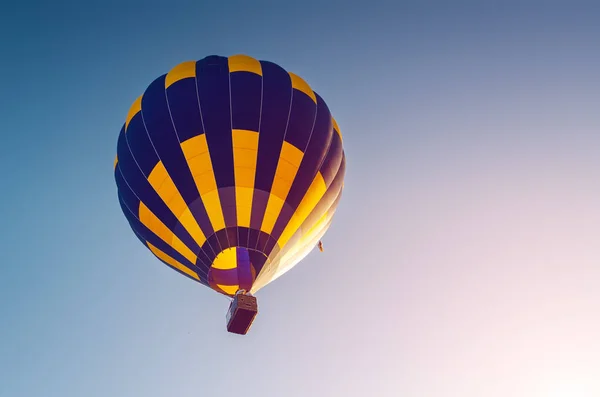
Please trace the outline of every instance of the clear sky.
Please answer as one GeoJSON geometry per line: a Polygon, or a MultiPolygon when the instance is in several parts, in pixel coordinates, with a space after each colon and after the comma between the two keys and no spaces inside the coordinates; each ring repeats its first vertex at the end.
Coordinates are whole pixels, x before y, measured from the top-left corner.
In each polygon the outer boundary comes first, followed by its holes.
{"type": "Polygon", "coordinates": [[[0,8],[2,94],[0,101],[1,218],[3,225],[0,247],[0,397],[190,397],[194,396],[303,397],[598,397],[600,390],[600,5],[592,1],[489,2],[315,1],[108,1],[15,1],[0,8]],[[334,222],[324,240],[325,253],[314,252],[289,273],[258,293],[260,314],[247,337],[225,332],[227,299],[160,264],[135,238],[119,208],[113,174],[117,135],[132,102],[152,80],[181,61],[238,53],[273,61],[304,78],[326,100],[343,133],[347,159],[346,188],[334,222]]]}

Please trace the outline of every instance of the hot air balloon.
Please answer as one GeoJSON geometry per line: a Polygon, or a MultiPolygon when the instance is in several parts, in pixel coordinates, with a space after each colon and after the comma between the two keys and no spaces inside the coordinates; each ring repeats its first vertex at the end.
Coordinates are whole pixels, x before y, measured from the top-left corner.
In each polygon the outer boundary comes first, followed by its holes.
{"type": "Polygon", "coordinates": [[[345,157],[340,130],[324,100],[300,77],[269,61],[260,61],[245,55],[236,55],[228,57],[209,56],[197,61],[183,62],[153,81],[131,107],[119,134],[114,170],[120,206],[135,235],[160,261],[187,277],[232,299],[227,319],[229,332],[246,334],[257,312],[255,293],[299,263],[318,244],[330,225],[342,193],[345,170],[345,157]]]}

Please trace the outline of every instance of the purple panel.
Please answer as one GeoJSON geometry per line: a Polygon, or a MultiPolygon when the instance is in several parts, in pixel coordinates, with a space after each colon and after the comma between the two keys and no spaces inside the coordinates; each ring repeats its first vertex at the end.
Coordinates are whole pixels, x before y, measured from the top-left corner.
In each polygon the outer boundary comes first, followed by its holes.
{"type": "MultiPolygon", "coordinates": [[[[269,256],[272,260],[274,258],[280,253],[281,249],[278,245],[275,245],[275,246],[272,251],[269,255],[269,256]]],[[[261,267],[261,271],[263,270],[261,267]]]]}
{"type": "Polygon", "coordinates": [[[250,227],[254,229],[260,230],[269,198],[270,193],[263,190],[255,189],[253,197],[251,219],[250,223],[250,227]]]}
{"type": "Polygon", "coordinates": [[[212,234],[214,235],[209,236],[203,246],[203,249],[206,253],[209,259],[209,263],[212,264],[215,258],[222,250],[218,239],[217,234],[212,234]],[[214,251],[209,250],[207,246],[213,246],[215,247],[214,251]]]}
{"type": "Polygon", "coordinates": [[[253,280],[250,257],[249,256],[248,250],[238,247],[236,251],[237,257],[238,283],[241,289],[250,290],[252,286],[253,280]]]}
{"type": "Polygon", "coordinates": [[[260,230],[258,241],[256,247],[256,249],[262,252],[264,252],[264,248],[266,245],[268,241],[269,237],[269,235],[261,231],[260,230]]]}
{"type": "Polygon", "coordinates": [[[228,240],[231,248],[239,245],[238,231],[238,227],[230,227],[226,229],[227,237],[228,240]]]}
{"type": "Polygon", "coordinates": [[[275,239],[273,237],[269,237],[268,241],[263,251],[266,255],[269,255],[272,251],[277,243],[275,239]]]}
{"type": "Polygon", "coordinates": [[[333,135],[333,125],[331,119],[331,115],[324,101],[317,94],[318,107],[318,111],[316,120],[312,135],[296,177],[293,183],[288,196],[288,203],[295,209],[296,209],[310,186],[326,155],[329,149],[333,135]]]}
{"type": "Polygon", "coordinates": [[[327,154],[321,166],[320,171],[323,176],[326,186],[330,187],[329,186],[333,180],[339,168],[342,161],[343,153],[343,149],[341,140],[340,136],[335,132],[332,136],[332,140],[327,154]]]}
{"type": "Polygon", "coordinates": [[[235,186],[229,186],[231,187],[219,188],[218,190],[222,209],[226,227],[237,227],[236,197],[235,186]]]}
{"type": "Polygon", "coordinates": [[[304,152],[309,141],[315,120],[315,118],[317,111],[317,104],[306,94],[294,88],[292,99],[292,107],[290,113],[290,117],[285,137],[285,141],[293,145],[297,148],[304,152]]]}
{"type": "Polygon", "coordinates": [[[249,247],[248,243],[249,237],[249,229],[244,227],[238,227],[238,245],[242,247],[249,247]]]}
{"type": "Polygon", "coordinates": [[[166,97],[165,86],[165,76],[163,75],[150,84],[142,98],[142,113],[145,126],[153,146],[187,205],[195,204],[192,214],[197,221],[203,233],[208,236],[214,232],[206,211],[199,197],[199,193],[186,160],[174,127],[166,97]]]}
{"type": "Polygon", "coordinates": [[[193,137],[204,133],[198,103],[196,83],[195,78],[191,77],[180,80],[174,83],[166,89],[166,94],[172,119],[179,138],[180,142],[184,142],[193,137]]]}
{"type": "Polygon", "coordinates": [[[134,232],[138,238],[143,239],[143,244],[146,240],[153,245],[200,275],[206,275],[206,270],[197,268],[195,264],[190,262],[178,252],[173,247],[166,243],[141,223],[119,197],[119,201],[123,212],[134,232]]]}
{"type": "MultiPolygon", "coordinates": [[[[211,235],[214,231],[204,205],[201,198],[198,196],[188,207],[194,216],[198,223],[201,229],[205,236],[211,235]]],[[[194,185],[194,189],[196,189],[193,179],[190,183],[194,185]]]]}
{"type": "Polygon", "coordinates": [[[232,121],[232,125],[234,129],[241,129],[253,131],[259,131],[259,127],[262,95],[262,76],[249,72],[240,71],[231,73],[230,72],[231,95],[232,121]]]}
{"type": "Polygon", "coordinates": [[[248,230],[250,231],[249,232],[248,247],[254,249],[255,249],[258,243],[258,240],[261,232],[257,229],[252,228],[248,230]]]}
{"type": "Polygon", "coordinates": [[[209,280],[217,284],[226,285],[234,285],[238,284],[238,272],[236,268],[232,269],[227,269],[225,270],[221,269],[211,268],[209,274],[209,280]]]}
{"type": "MultiPolygon", "coordinates": [[[[146,177],[148,177],[153,169],[159,161],[159,159],[149,139],[142,117],[141,112],[138,112],[131,120],[128,126],[127,131],[123,137],[126,144],[133,158],[135,159],[136,167],[138,166],[146,177]]],[[[124,148],[119,148],[119,159],[121,158],[124,150],[124,148]]],[[[128,179],[127,175],[124,176],[128,179]]]]}
{"type": "MultiPolygon", "coordinates": [[[[214,256],[214,251],[211,246],[204,245],[193,251],[198,257],[200,261],[206,265],[210,267],[211,261],[209,257],[212,253],[214,256]]],[[[177,222],[176,226],[173,228],[173,232],[177,235],[182,234],[187,232],[183,225],[181,223],[177,222]]]]}
{"type": "MultiPolygon", "coordinates": [[[[290,189],[286,202],[295,210],[298,206],[309,188],[323,161],[330,145],[333,133],[333,127],[330,113],[324,101],[317,94],[318,111],[314,129],[309,143],[295,179],[290,189]]],[[[272,234],[274,238],[279,238],[287,225],[291,217],[281,214],[278,218],[273,229],[272,234]]]]}
{"type": "Polygon", "coordinates": [[[228,237],[227,231],[226,229],[222,229],[215,233],[215,234],[218,240],[222,250],[224,250],[230,247],[231,247],[228,237]]]}
{"type": "MultiPolygon", "coordinates": [[[[140,197],[146,206],[169,228],[174,232],[177,237],[189,248],[194,252],[198,252],[201,249],[188,232],[177,228],[178,220],[152,187],[134,160],[127,144],[125,135],[124,134],[119,137],[118,144],[118,151],[119,161],[115,173],[116,180],[123,198],[128,207],[134,209],[139,208],[140,197]]],[[[152,150],[151,155],[156,155],[152,150]]]]}
{"type": "MultiPolygon", "coordinates": [[[[267,258],[264,254],[258,251],[252,250],[248,250],[248,255],[249,253],[250,260],[255,270],[255,271],[257,275],[261,271],[264,264],[267,258]]],[[[256,275],[254,276],[256,279],[256,275]]]]}
{"type": "Polygon", "coordinates": [[[315,208],[303,223],[302,227],[309,227],[315,224],[325,212],[333,208],[336,201],[338,201],[341,194],[345,172],[345,160],[343,157],[341,165],[334,179],[322,198],[315,208]]]}
{"type": "Polygon", "coordinates": [[[251,226],[258,229],[263,218],[266,201],[257,198],[257,190],[270,191],[274,178],[288,120],[292,94],[291,81],[289,74],[279,66],[270,62],[261,61],[263,76],[263,89],[262,110],[257,159],[257,170],[255,180],[255,191],[252,205],[251,226]]]}
{"type": "Polygon", "coordinates": [[[210,56],[196,62],[196,79],[200,109],[217,185],[220,188],[235,186],[231,124],[229,72],[228,70],[228,58],[217,56],[210,56]]]}

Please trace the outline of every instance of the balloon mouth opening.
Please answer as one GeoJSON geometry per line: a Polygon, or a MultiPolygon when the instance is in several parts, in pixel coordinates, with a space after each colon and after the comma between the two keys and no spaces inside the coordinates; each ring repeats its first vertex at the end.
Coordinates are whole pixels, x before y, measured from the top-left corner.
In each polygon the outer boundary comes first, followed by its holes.
{"type": "Polygon", "coordinates": [[[208,273],[209,284],[211,288],[230,297],[234,297],[241,291],[250,292],[266,258],[265,254],[259,251],[243,247],[230,247],[221,251],[215,258],[212,263],[208,273]]]}

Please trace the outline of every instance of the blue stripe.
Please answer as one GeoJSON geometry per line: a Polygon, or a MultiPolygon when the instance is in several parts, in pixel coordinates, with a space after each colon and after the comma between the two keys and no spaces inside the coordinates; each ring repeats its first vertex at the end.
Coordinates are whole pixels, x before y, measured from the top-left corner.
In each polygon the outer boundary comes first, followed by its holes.
{"type": "Polygon", "coordinates": [[[331,144],[328,152],[321,166],[320,171],[323,176],[325,182],[328,187],[332,182],[337,173],[337,172],[340,167],[344,155],[341,138],[337,133],[332,133],[332,139],[331,144]]]}
{"type": "Polygon", "coordinates": [[[290,76],[283,68],[271,62],[261,61],[263,76],[263,104],[260,130],[254,195],[251,216],[251,228],[260,229],[266,207],[268,201],[256,196],[261,194],[256,190],[261,190],[265,192],[270,192],[275,174],[288,119],[292,93],[290,76]]]}
{"type": "Polygon", "coordinates": [[[345,173],[345,159],[343,158],[341,163],[333,180],[322,198],[307,218],[303,223],[302,228],[309,228],[318,222],[325,212],[335,209],[334,204],[339,198],[341,195],[345,173]]]}
{"type": "Polygon", "coordinates": [[[253,249],[257,246],[258,242],[259,236],[262,232],[258,229],[254,228],[250,228],[248,231],[248,247],[253,249]]]}
{"type": "Polygon", "coordinates": [[[269,255],[275,247],[277,243],[275,239],[271,236],[269,236],[268,240],[265,246],[262,251],[266,254],[269,255]]]}
{"type": "MultiPolygon", "coordinates": [[[[333,135],[333,127],[330,112],[322,98],[317,95],[317,114],[314,127],[306,150],[299,169],[286,200],[292,210],[296,210],[313,181],[328,151],[333,135]]],[[[271,234],[276,240],[280,237],[292,216],[292,211],[282,211],[275,224],[271,234]]]]}
{"type": "Polygon", "coordinates": [[[229,247],[239,246],[238,233],[238,228],[237,226],[235,227],[229,227],[225,229],[227,234],[229,243],[229,247]]]}
{"type": "Polygon", "coordinates": [[[253,279],[251,268],[251,262],[248,250],[244,248],[237,248],[236,251],[237,266],[238,278],[238,284],[241,289],[250,290],[252,286],[254,280],[253,279]]]}
{"type": "MultiPolygon", "coordinates": [[[[224,57],[212,56],[196,62],[196,76],[201,113],[217,186],[218,188],[235,187],[233,151],[231,124],[228,59],[224,57]]],[[[236,207],[223,207],[223,213],[226,226],[236,226],[237,220],[236,207]]],[[[235,202],[235,189],[219,189],[220,202],[235,202]]]]}
{"type": "Polygon", "coordinates": [[[259,131],[260,114],[262,94],[262,77],[254,73],[241,71],[230,74],[231,90],[232,125],[234,129],[240,129],[254,131],[259,131]]]}
{"type": "Polygon", "coordinates": [[[300,150],[304,152],[308,143],[313,127],[317,110],[317,106],[309,96],[302,92],[296,89],[293,90],[292,105],[289,121],[285,137],[285,141],[293,145],[300,150]]]}
{"type": "Polygon", "coordinates": [[[166,89],[166,94],[173,122],[181,143],[191,138],[204,133],[199,108],[195,78],[185,78],[174,83],[166,89]]]}
{"type": "Polygon", "coordinates": [[[248,242],[249,238],[249,229],[245,227],[239,227],[237,228],[238,236],[238,246],[249,248],[248,242]]]}
{"type": "Polygon", "coordinates": [[[143,225],[119,197],[119,201],[123,212],[132,227],[132,228],[137,235],[143,238],[151,244],[159,249],[179,262],[206,279],[207,275],[206,270],[201,269],[189,261],[169,245],[143,225]]]}
{"type": "Polygon", "coordinates": [[[264,252],[264,248],[267,244],[270,237],[269,235],[261,231],[260,232],[258,237],[258,241],[256,247],[257,250],[264,252]]]}
{"type": "Polygon", "coordinates": [[[251,250],[248,250],[248,254],[252,265],[256,271],[256,275],[258,275],[262,269],[266,261],[267,257],[262,253],[258,251],[249,249],[251,250]]]}
{"type": "Polygon", "coordinates": [[[219,245],[218,237],[217,234],[212,234],[214,235],[209,236],[203,246],[203,249],[206,253],[208,257],[208,263],[212,265],[212,264],[218,253],[219,253],[223,250],[219,249],[219,250],[215,252],[212,252],[205,248],[209,245],[219,245]]]}
{"type": "Polygon", "coordinates": [[[226,229],[222,229],[218,231],[215,234],[218,240],[222,250],[224,250],[230,247],[230,245],[228,239],[228,235],[226,229]]]}
{"type": "Polygon", "coordinates": [[[200,248],[192,237],[179,223],[177,218],[170,210],[149,183],[145,176],[140,171],[133,159],[125,140],[125,135],[119,138],[118,147],[118,155],[119,161],[115,170],[115,179],[120,190],[125,194],[126,189],[130,189],[137,197],[134,199],[127,195],[127,202],[133,204],[138,203],[136,208],[139,208],[139,198],[143,198],[145,204],[154,215],[164,224],[187,246],[198,255],[200,248]]]}
{"type": "Polygon", "coordinates": [[[201,200],[199,200],[200,196],[192,175],[184,155],[171,119],[165,93],[165,74],[150,84],[142,98],[142,112],[148,135],[165,167],[189,208],[194,202],[193,215],[205,235],[211,235],[214,231],[210,219],[201,200]]]}
{"type": "Polygon", "coordinates": [[[144,123],[141,112],[138,112],[132,119],[124,135],[130,152],[145,176],[148,177],[153,169],[159,161],[159,159],[149,139],[144,123]]]}
{"type": "Polygon", "coordinates": [[[115,165],[115,181],[117,185],[118,188],[119,186],[119,184],[117,180],[116,179],[116,169],[120,160],[118,158],[119,153],[118,150],[118,143],[122,140],[124,139],[125,129],[125,124],[123,124],[119,133],[117,140],[116,150],[117,154],[117,162],[115,165]]]}

